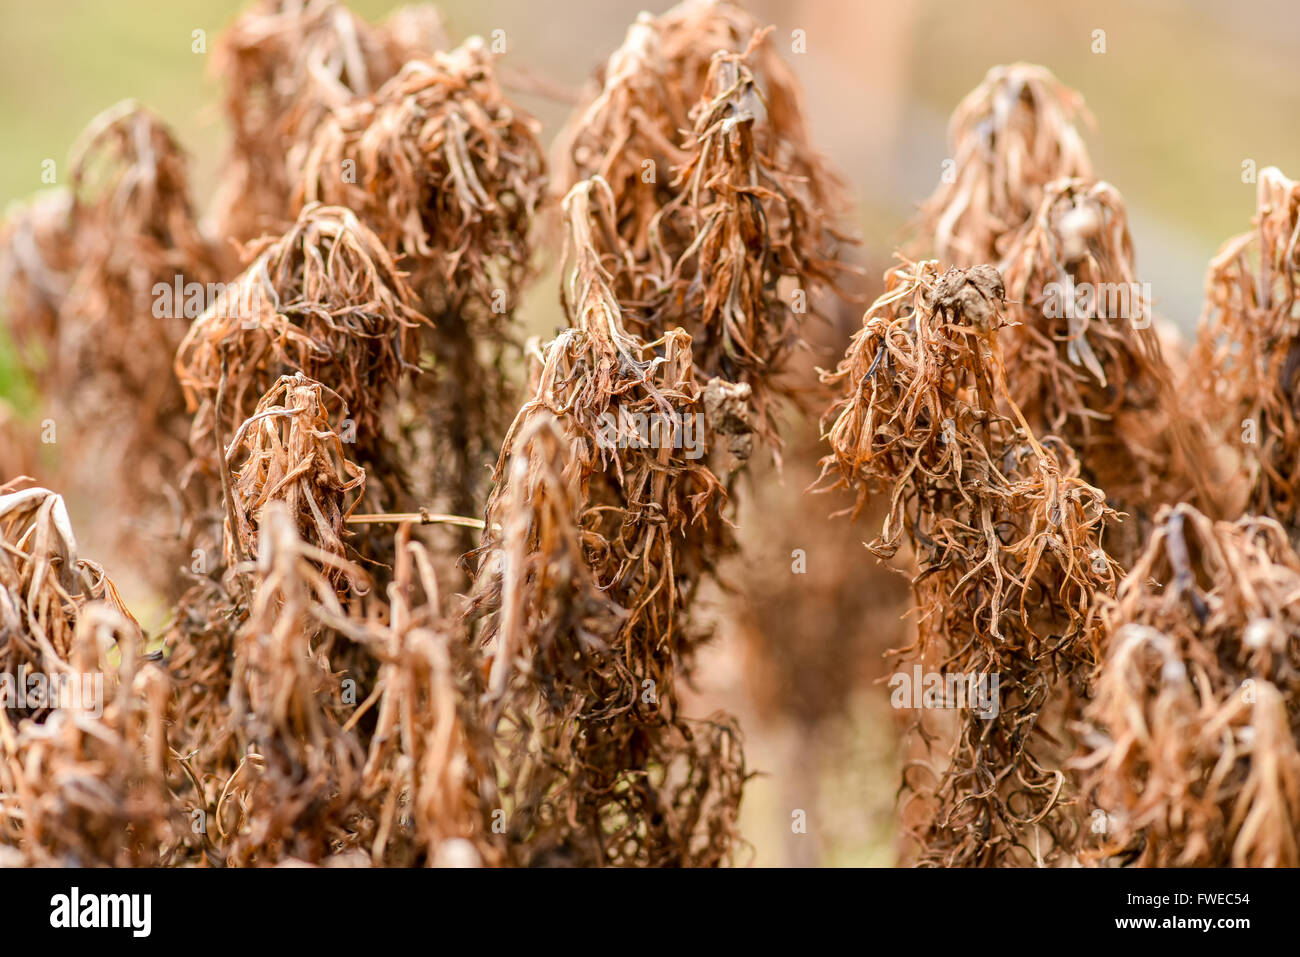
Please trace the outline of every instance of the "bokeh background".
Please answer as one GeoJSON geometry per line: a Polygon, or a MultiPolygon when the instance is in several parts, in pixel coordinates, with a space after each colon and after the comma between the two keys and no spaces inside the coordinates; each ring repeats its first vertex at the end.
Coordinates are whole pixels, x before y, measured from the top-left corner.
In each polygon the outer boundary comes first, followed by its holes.
{"type": "MultiPolygon", "coordinates": [[[[865,263],[885,262],[909,217],[938,180],[944,158],[946,116],[992,65],[1020,60],[1042,63],[1083,94],[1097,124],[1085,134],[1098,174],[1119,188],[1128,203],[1140,278],[1152,284],[1158,311],[1189,333],[1200,312],[1205,264],[1224,239],[1247,228],[1255,187],[1242,179],[1243,164],[1276,165],[1293,177],[1300,171],[1300,5],[1294,1],[1100,0],[1084,5],[1002,0],[955,4],[927,0],[752,0],[746,6],[775,28],[775,38],[803,83],[812,134],[852,188],[865,263]],[[805,31],[806,53],[790,52],[794,30],[805,31]],[[1102,30],[1106,52],[1094,53],[1102,30]]],[[[242,4],[239,0],[0,1],[0,209],[41,189],[42,162],[53,158],[61,175],[78,131],[103,108],[131,96],[163,115],[189,149],[201,205],[213,183],[226,136],[219,107],[220,79],[209,74],[208,55],[192,53],[193,30],[206,30],[208,49],[242,4]]],[[[894,798],[900,760],[896,718],[887,706],[887,690],[870,679],[886,673],[879,661],[845,663],[864,677],[830,726],[810,726],[763,715],[763,701],[745,693],[748,671],[723,613],[719,642],[701,670],[700,703],[737,711],[746,730],[750,762],[759,774],[747,792],[744,826],[757,864],[891,864],[897,856],[894,798]],[[792,810],[807,811],[807,834],[791,831],[792,810]]],[[[444,0],[440,4],[452,41],[504,29],[510,70],[576,94],[642,8],[661,12],[666,0],[444,0]]],[[[559,322],[554,283],[545,279],[533,289],[524,317],[535,332],[546,333],[559,322]]],[[[560,98],[519,91],[518,100],[542,120],[545,139],[551,140],[570,109],[560,98]]],[[[32,401],[0,342],[0,391],[20,408],[32,401]]],[[[399,3],[353,0],[348,5],[367,18],[380,19],[399,3]]],[[[864,631],[882,627],[865,614],[858,622],[807,625],[864,631]]],[[[111,575],[129,580],[110,555],[100,555],[111,575]]],[[[844,647],[856,655],[863,643],[846,634],[844,647]]],[[[787,639],[798,646],[800,623],[793,622],[787,639]]]]}

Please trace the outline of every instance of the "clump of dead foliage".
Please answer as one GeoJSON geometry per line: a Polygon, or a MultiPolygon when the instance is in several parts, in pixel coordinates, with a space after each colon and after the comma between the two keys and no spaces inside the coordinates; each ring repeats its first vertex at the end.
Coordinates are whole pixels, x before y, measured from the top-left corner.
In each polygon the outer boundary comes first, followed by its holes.
{"type": "Polygon", "coordinates": [[[999,263],[1006,252],[1006,240],[1036,213],[1048,183],[1064,178],[1092,179],[1091,160],[1075,122],[1078,117],[1090,119],[1081,96],[1040,65],[1018,63],[991,68],[983,82],[965,97],[950,118],[948,134],[952,155],[940,185],[923,206],[916,236],[918,251],[951,265],[964,266],[999,263]]]}
{"type": "MultiPolygon", "coordinates": [[[[284,502],[302,540],[328,554],[339,557],[346,556],[345,521],[361,497],[366,472],[346,458],[340,437],[331,425],[326,408],[326,388],[299,374],[284,377],[262,398],[252,416],[234,433],[227,462],[236,454],[242,461],[230,487],[232,523],[225,528],[226,566],[234,569],[242,555],[252,555],[258,552],[258,525],[261,513],[272,500],[284,502]]],[[[341,404],[335,394],[328,392],[337,409],[341,404]]],[[[353,589],[362,586],[356,578],[349,580],[353,589]]]]}
{"type": "Polygon", "coordinates": [[[791,386],[782,379],[806,321],[818,317],[825,294],[838,292],[846,267],[839,259],[848,240],[834,225],[843,205],[841,185],[812,146],[805,132],[797,87],[766,31],[731,4],[686,2],[658,18],[642,15],[605,68],[601,90],[575,118],[562,140],[561,175],[569,183],[594,175],[609,183],[616,207],[611,222],[626,252],[606,263],[629,330],[649,340],[677,326],[692,335],[694,360],[702,373],[751,388],[756,429],[766,441],[776,442],[778,399],[791,397],[791,386]]]}
{"type": "MultiPolygon", "coordinates": [[[[941,700],[949,726],[916,717],[900,812],[918,863],[943,866],[1096,864],[1296,866],[1300,794],[1300,558],[1296,554],[1298,188],[1274,169],[1262,173],[1255,229],[1227,244],[1210,267],[1206,319],[1193,361],[1167,350],[1137,272],[1123,198],[1095,176],[1077,127],[1083,100],[1039,66],[996,67],[956,111],[950,129],[954,162],[917,223],[924,259],[900,258],[832,372],[797,359],[852,290],[844,190],[809,138],[798,86],[767,29],[732,3],[692,0],[634,23],[565,127],[557,147],[562,331],[524,346],[527,383],[515,384],[523,292],[538,270],[536,225],[550,201],[539,123],[506,94],[504,64],[477,38],[453,47],[432,7],[410,7],[373,26],[331,0],[265,0],[238,17],[214,50],[233,137],[207,217],[195,214],[183,151],[157,117],[131,103],[98,117],[74,152],[72,184],[15,212],[0,230],[0,278],[10,332],[61,454],[53,465],[27,449],[33,423],[0,415],[0,464],[153,522],[113,554],[174,604],[162,624],[142,628],[101,566],[81,556],[63,496],[19,478],[0,488],[0,836],[6,859],[41,866],[720,866],[738,861],[740,807],[749,771],[733,717],[692,717],[694,680],[720,614],[736,616],[762,666],[753,699],[819,735],[871,668],[897,596],[865,577],[891,566],[910,580],[914,637],[892,660],[970,681],[966,701],[941,700]],[[745,484],[776,482],[783,414],[829,394],[818,488],[852,495],[852,515],[881,523],[868,546],[877,568],[850,560],[859,537],[847,521],[798,597],[783,575],[812,524],[800,508],[750,525],[745,484]],[[759,556],[753,527],[776,543],[776,563],[729,592],[728,571],[759,556]]],[[[813,468],[807,434],[792,447],[813,468]]]]}
{"type": "Polygon", "coordinates": [[[285,235],[259,242],[249,265],[190,327],[176,354],[176,372],[194,414],[189,440],[196,461],[214,462],[236,428],[251,414],[261,398],[284,374],[298,373],[328,384],[354,414],[356,443],[376,445],[382,434],[379,418],[384,396],[393,394],[402,377],[418,372],[417,328],[428,321],[417,311],[406,279],[373,232],[345,207],[307,207],[285,235]]]}
{"type": "Polygon", "coordinates": [[[688,618],[692,596],[731,544],[722,513],[727,493],[706,460],[710,437],[704,413],[704,388],[696,382],[689,335],[679,329],[650,344],[626,330],[598,251],[598,236],[609,236],[614,197],[603,180],[576,185],[564,202],[567,226],[563,302],[573,327],[547,344],[538,356],[534,397],[523,406],[507,437],[487,513],[488,532],[480,554],[476,602],[486,615],[481,635],[492,661],[488,692],[493,720],[534,728],[539,744],[519,735],[506,774],[532,791],[531,804],[551,803],[527,815],[528,828],[554,827],[557,835],[533,834],[530,847],[586,864],[717,864],[728,851],[744,772],[733,730],[721,723],[692,728],[678,712],[677,672],[699,639],[688,618]],[[584,626],[557,634],[529,620],[547,608],[584,626]],[[556,570],[550,575],[530,574],[530,554],[556,570]],[[553,767],[562,775],[554,785],[539,779],[553,767]]]}
{"type": "Polygon", "coordinates": [[[1077,452],[1087,480],[1105,489],[1112,503],[1129,517],[1124,554],[1131,556],[1160,502],[1208,496],[1204,474],[1206,447],[1185,412],[1156,330],[1148,287],[1137,281],[1124,201],[1114,188],[1105,183],[1063,178],[1045,185],[1042,201],[1029,220],[1011,239],[1002,264],[1016,324],[1005,332],[1006,349],[1018,357],[1007,369],[1010,393],[1035,429],[1060,436],[1077,452]]]}
{"type": "Polygon", "coordinates": [[[183,822],[169,800],[164,778],[166,760],[164,724],[169,687],[167,676],[145,657],[143,635],[100,566],[81,557],[62,496],[36,486],[14,491],[11,482],[0,496],[0,614],[6,639],[0,664],[5,701],[0,711],[0,837],[19,847],[26,863],[38,865],[156,865],[164,862],[183,822]]]}
{"type": "Polygon", "coordinates": [[[1299,689],[1300,563],[1282,527],[1270,518],[1249,516],[1234,522],[1215,522],[1188,505],[1162,509],[1149,544],[1102,611],[1099,637],[1105,655],[1083,729],[1084,752],[1077,761],[1096,804],[1089,818],[1091,853],[1106,862],[1152,866],[1296,866],[1300,795],[1300,725],[1292,705],[1299,689]]]}
{"type": "Polygon", "coordinates": [[[427,5],[400,8],[381,26],[370,25],[335,0],[260,0],[228,26],[213,52],[213,69],[228,87],[223,107],[233,134],[212,208],[213,232],[242,242],[283,231],[294,221],[291,204],[296,171],[303,167],[313,135],[332,108],[372,94],[409,60],[425,57],[447,45],[437,8],[427,5]]]}
{"type": "Polygon", "coordinates": [[[40,440],[54,453],[42,471],[116,518],[110,535],[114,547],[133,559],[143,578],[166,592],[171,591],[174,565],[183,544],[175,477],[188,459],[184,438],[188,420],[179,387],[169,372],[174,351],[201,305],[198,290],[219,277],[227,257],[199,232],[190,194],[186,157],[170,132],[155,115],[128,100],[95,118],[73,150],[71,189],[48,193],[9,222],[0,241],[0,285],[6,293],[10,330],[20,362],[39,396],[40,440]]]}
{"type": "Polygon", "coordinates": [[[334,105],[314,134],[294,191],[295,203],[320,201],[347,206],[378,235],[394,259],[402,264],[422,310],[433,322],[419,334],[423,375],[404,387],[394,450],[383,470],[401,469],[408,497],[399,496],[395,487],[385,506],[406,511],[418,503],[460,511],[482,510],[484,478],[516,403],[505,364],[517,335],[514,321],[522,289],[532,271],[532,224],[544,194],[545,166],[535,120],[506,96],[496,76],[495,58],[477,37],[452,50],[409,62],[371,96],[334,105]]]}
{"type": "Polygon", "coordinates": [[[1206,308],[1191,368],[1204,371],[1188,378],[1192,392],[1201,394],[1206,417],[1239,464],[1244,486],[1237,496],[1249,512],[1274,518],[1290,531],[1293,542],[1300,539],[1300,455],[1300,334],[1296,322],[1296,302],[1300,287],[1300,186],[1273,167],[1259,173],[1255,229],[1227,241],[1210,264],[1206,282],[1206,308]]]}
{"type": "Polygon", "coordinates": [[[1073,846],[1075,820],[1065,812],[1065,777],[1049,736],[1041,735],[1043,718],[1052,699],[1085,677],[1093,659],[1085,630],[1093,600],[1113,580],[1115,568],[1101,541],[1110,510],[1102,492],[1082,480],[1072,450],[1053,438],[1037,438],[1006,391],[1006,364],[996,334],[1005,321],[1003,280],[991,266],[940,272],[937,262],[904,263],[887,274],[886,291],[871,308],[838,369],[827,377],[843,396],[829,411],[831,455],[824,462],[823,483],[856,490],[861,504],[873,492],[887,496],[891,505],[870,551],[884,559],[894,558],[906,538],[912,551],[918,635],[908,660],[933,661],[940,671],[997,678],[996,694],[986,709],[967,706],[946,766],[913,768],[905,784],[928,802],[928,821],[919,838],[923,862],[951,865],[1050,861],[1073,846]]]}

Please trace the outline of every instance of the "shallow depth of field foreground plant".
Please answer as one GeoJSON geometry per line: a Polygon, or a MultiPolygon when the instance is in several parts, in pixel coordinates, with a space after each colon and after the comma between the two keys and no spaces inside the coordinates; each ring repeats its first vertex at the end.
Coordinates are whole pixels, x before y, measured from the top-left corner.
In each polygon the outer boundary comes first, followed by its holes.
{"type": "Polygon", "coordinates": [[[212,48],[229,137],[208,203],[194,195],[185,148],[161,117],[134,101],[107,107],[73,147],[70,183],[11,211],[0,227],[0,300],[16,363],[35,390],[41,425],[0,406],[0,864],[143,866],[732,866],[752,859],[740,811],[758,773],[745,732],[786,725],[810,781],[862,697],[879,698],[883,674],[976,681],[974,699],[918,688],[898,710],[897,859],[920,866],[1300,865],[1300,187],[1274,167],[1260,173],[1254,219],[1210,262],[1200,335],[1184,344],[1143,282],[1124,195],[1097,172],[1080,129],[1084,99],[1039,65],[996,66],[958,106],[949,129],[954,170],[923,203],[891,268],[863,268],[852,198],[815,139],[782,34],[733,2],[694,0],[637,18],[579,93],[548,83],[487,38],[456,38],[427,4],[371,24],[333,0],[261,0],[239,14],[212,48]],[[565,121],[550,131],[527,108],[539,96],[568,101],[565,121]],[[534,329],[529,305],[558,298],[558,328],[534,329]],[[124,567],[162,610],[126,602],[124,567]],[[729,678],[742,686],[720,709],[705,688],[729,678]],[[90,525],[113,578],[77,538],[90,525]],[[826,539],[814,574],[804,576],[812,535],[826,539]]]}

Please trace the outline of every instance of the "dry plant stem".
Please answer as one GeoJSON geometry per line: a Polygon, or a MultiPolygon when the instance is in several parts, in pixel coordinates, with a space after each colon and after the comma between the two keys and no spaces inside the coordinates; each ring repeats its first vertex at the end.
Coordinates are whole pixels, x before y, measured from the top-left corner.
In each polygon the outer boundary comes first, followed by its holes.
{"type": "Polygon", "coordinates": [[[347,524],[396,523],[413,523],[421,525],[434,524],[449,524],[481,530],[486,526],[483,520],[463,516],[440,514],[423,511],[411,513],[379,514],[356,514],[348,516],[345,520],[347,524]]]}

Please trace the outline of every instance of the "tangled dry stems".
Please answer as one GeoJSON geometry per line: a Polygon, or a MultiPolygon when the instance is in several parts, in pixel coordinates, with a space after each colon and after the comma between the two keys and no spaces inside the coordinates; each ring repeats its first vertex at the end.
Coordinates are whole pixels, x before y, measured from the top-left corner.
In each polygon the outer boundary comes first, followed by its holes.
{"type": "Polygon", "coordinates": [[[1082,480],[1072,451],[1054,437],[1037,438],[1006,391],[1005,363],[997,338],[1005,310],[1003,280],[991,266],[940,273],[937,262],[904,263],[886,275],[886,291],[871,308],[839,368],[826,378],[843,396],[829,412],[831,454],[824,460],[823,487],[845,487],[859,492],[859,508],[871,493],[885,493],[891,504],[878,535],[868,546],[879,557],[893,559],[906,536],[912,548],[918,636],[910,656],[941,664],[940,671],[999,677],[1001,697],[995,715],[964,711],[961,731],[931,791],[920,775],[906,779],[905,786],[923,793],[932,808],[920,840],[922,861],[949,865],[1050,859],[1073,845],[1072,820],[1063,806],[1065,777],[1039,722],[1054,690],[1085,675],[1092,658],[1085,629],[1095,595],[1114,581],[1115,565],[1101,543],[1106,523],[1114,517],[1102,492],[1082,480]],[[1009,405],[1014,419],[997,411],[1009,405]]]}

